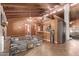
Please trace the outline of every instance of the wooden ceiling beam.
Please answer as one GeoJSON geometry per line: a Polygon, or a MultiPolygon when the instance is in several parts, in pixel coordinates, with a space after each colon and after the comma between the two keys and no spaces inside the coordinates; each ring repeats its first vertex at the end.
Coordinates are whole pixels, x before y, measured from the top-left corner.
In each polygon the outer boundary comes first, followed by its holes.
{"type": "Polygon", "coordinates": [[[26,13],[30,12],[28,13],[35,12],[44,12],[44,10],[40,10],[36,9],[37,10],[5,10],[5,12],[10,12],[14,13],[16,12],[20,12],[23,13],[21,12],[26,13]]]}
{"type": "Polygon", "coordinates": [[[32,5],[31,6],[29,5],[20,6],[22,5],[16,5],[12,4],[14,5],[3,5],[3,6],[6,10],[7,8],[10,9],[42,9],[46,10],[48,9],[44,6],[45,7],[38,5],[40,6],[32,5]]]}

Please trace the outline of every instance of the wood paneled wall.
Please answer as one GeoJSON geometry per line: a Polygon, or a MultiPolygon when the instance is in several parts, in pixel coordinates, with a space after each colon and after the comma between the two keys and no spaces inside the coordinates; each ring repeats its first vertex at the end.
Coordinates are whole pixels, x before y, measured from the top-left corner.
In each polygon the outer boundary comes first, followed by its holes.
{"type": "Polygon", "coordinates": [[[52,19],[51,22],[51,27],[54,32],[54,43],[58,43],[57,40],[58,42],[58,37],[57,26],[57,20],[56,19],[52,19]]]}
{"type": "Polygon", "coordinates": [[[25,28],[24,23],[25,25],[25,19],[23,18],[16,18],[12,19],[8,19],[8,22],[7,33],[8,36],[21,36],[25,35],[25,28]]]}
{"type": "Polygon", "coordinates": [[[73,22],[72,27],[79,27],[79,19],[76,20],[76,19],[71,22],[73,22]]]}
{"type": "MultiPolygon", "coordinates": [[[[8,21],[7,34],[9,36],[23,36],[27,34],[27,29],[26,31],[27,27],[26,28],[25,30],[25,24],[29,22],[26,21],[27,18],[14,18],[12,19],[8,19],[8,21]]],[[[31,34],[34,35],[35,35],[38,29],[38,27],[37,23],[33,23],[31,27],[31,34]]],[[[42,29],[42,26],[40,24],[40,29],[42,29]]],[[[33,19],[33,21],[34,21],[34,20],[33,19]]]]}

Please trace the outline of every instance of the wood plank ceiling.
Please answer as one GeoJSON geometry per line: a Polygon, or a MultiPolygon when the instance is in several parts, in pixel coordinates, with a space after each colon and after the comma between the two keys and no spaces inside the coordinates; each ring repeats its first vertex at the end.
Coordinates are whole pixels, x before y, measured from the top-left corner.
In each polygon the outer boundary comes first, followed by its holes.
{"type": "MultiPolygon", "coordinates": [[[[78,19],[79,19],[79,2],[78,4],[72,7],[70,7],[70,18],[69,16],[70,20],[71,21],[78,19]]],[[[55,14],[58,16],[62,18],[63,20],[64,18],[64,10],[63,10],[60,12],[55,14]]]]}
{"type": "Polygon", "coordinates": [[[30,17],[28,16],[35,17],[39,17],[43,15],[45,11],[49,10],[48,9],[48,5],[49,6],[52,8],[57,5],[62,5],[58,3],[49,3],[51,4],[47,3],[2,3],[4,10],[6,14],[7,18],[13,18],[26,17],[30,17]]]}
{"type": "Polygon", "coordinates": [[[79,19],[79,2],[78,4],[71,8],[69,9],[71,10],[70,13],[70,20],[75,20],[79,19]]]}
{"type": "MultiPolygon", "coordinates": [[[[44,15],[42,14],[46,14],[45,13],[48,9],[49,5],[51,7],[49,8],[54,8],[56,6],[60,6],[60,7],[64,4],[60,3],[62,4],[58,3],[2,3],[4,10],[6,14],[7,18],[13,18],[26,17],[31,17],[29,16],[34,17],[39,17],[44,15]]],[[[70,20],[75,20],[73,19],[79,18],[78,14],[79,16],[79,4],[77,4],[77,5],[71,8],[70,9],[70,20]]],[[[64,19],[64,12],[62,11],[58,13],[55,14],[57,15],[64,19]]]]}

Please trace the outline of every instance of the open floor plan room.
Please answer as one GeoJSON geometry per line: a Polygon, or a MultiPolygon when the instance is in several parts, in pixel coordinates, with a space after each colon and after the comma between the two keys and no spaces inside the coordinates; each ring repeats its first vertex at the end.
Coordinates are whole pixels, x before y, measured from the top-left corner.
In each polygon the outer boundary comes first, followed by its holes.
{"type": "Polygon", "coordinates": [[[78,48],[79,43],[79,3],[0,3],[0,56],[79,56],[79,51],[78,53],[79,47],[78,48]]]}

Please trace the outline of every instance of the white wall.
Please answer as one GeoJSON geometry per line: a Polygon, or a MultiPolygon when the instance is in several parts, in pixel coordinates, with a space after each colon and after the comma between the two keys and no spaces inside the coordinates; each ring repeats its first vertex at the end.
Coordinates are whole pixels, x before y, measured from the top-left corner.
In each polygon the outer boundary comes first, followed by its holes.
{"type": "Polygon", "coordinates": [[[0,52],[3,52],[4,50],[4,39],[2,30],[1,21],[1,5],[0,7],[0,52]]]}

